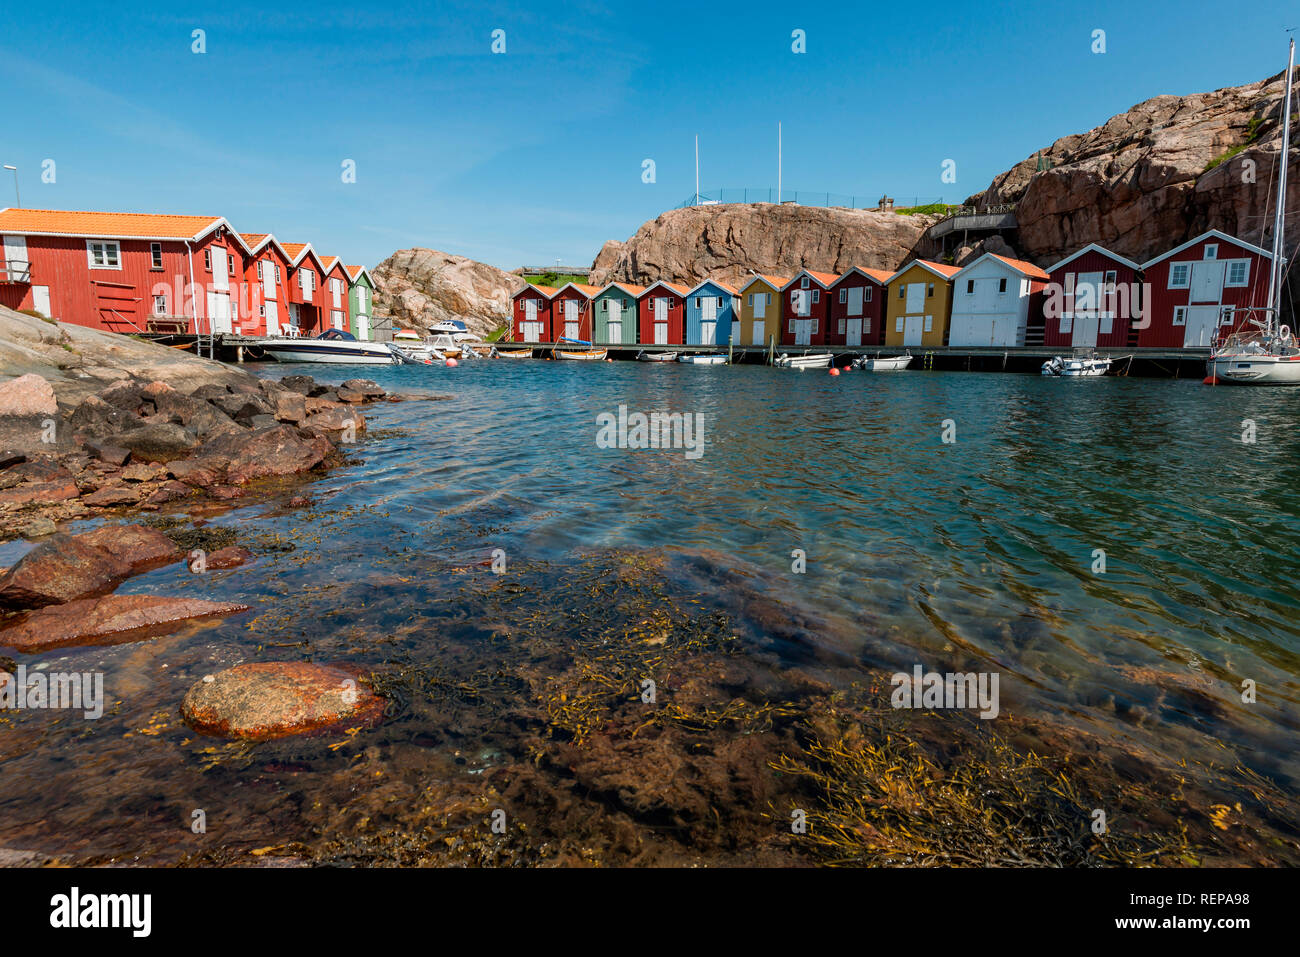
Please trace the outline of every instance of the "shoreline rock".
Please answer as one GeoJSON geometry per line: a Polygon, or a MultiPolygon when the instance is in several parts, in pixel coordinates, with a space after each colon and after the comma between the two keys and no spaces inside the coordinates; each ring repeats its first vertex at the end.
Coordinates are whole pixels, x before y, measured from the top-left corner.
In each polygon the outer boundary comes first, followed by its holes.
{"type": "Polygon", "coordinates": [[[198,733],[219,737],[264,740],[298,734],[321,733],[357,726],[368,727],[382,720],[386,701],[363,684],[363,673],[349,666],[288,662],[260,662],[241,664],[209,676],[193,685],[184,698],[180,709],[185,722],[198,733]]]}
{"type": "Polygon", "coordinates": [[[0,645],[25,653],[35,653],[65,647],[122,643],[156,637],[170,632],[188,621],[232,615],[250,610],[250,606],[243,604],[151,595],[107,595],[43,607],[22,616],[14,623],[0,627],[0,645]]]}

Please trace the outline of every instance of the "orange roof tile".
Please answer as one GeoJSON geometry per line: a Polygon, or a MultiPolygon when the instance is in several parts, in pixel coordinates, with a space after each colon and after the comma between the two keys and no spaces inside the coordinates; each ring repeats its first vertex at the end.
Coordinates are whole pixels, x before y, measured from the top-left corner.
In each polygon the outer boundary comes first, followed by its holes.
{"type": "Polygon", "coordinates": [[[997,259],[1009,265],[1013,268],[1028,276],[1045,280],[1050,280],[1050,275],[1040,268],[1031,263],[1025,261],[1013,259],[996,254],[991,254],[997,259]]]}
{"type": "Polygon", "coordinates": [[[892,274],[884,270],[870,269],[858,267],[862,272],[881,283],[886,283],[892,274]]]}
{"type": "Polygon", "coordinates": [[[641,295],[647,287],[619,281],[614,281],[601,288],[606,290],[611,286],[615,286],[628,292],[635,296],[641,295]]]}
{"type": "Polygon", "coordinates": [[[917,263],[921,263],[942,274],[950,278],[960,271],[960,267],[947,265],[927,260],[916,260],[917,263]]]}
{"type": "Polygon", "coordinates": [[[243,233],[239,233],[241,237],[250,248],[255,248],[268,238],[271,234],[243,233]]]}
{"type": "Polygon", "coordinates": [[[18,234],[33,234],[127,238],[193,240],[226,222],[221,217],[207,216],[24,209],[17,208],[0,210],[0,231],[18,234]]]}

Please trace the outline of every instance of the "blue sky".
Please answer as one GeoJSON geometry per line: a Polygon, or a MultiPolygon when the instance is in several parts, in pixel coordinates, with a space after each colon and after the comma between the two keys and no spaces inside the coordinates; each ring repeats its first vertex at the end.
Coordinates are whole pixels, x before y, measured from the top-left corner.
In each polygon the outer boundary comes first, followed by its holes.
{"type": "MultiPolygon", "coordinates": [[[[700,135],[702,188],[776,186],[776,126],[784,124],[784,187],[868,196],[966,198],[999,172],[1062,135],[1087,130],[1151,95],[1193,93],[1257,80],[1285,68],[1285,27],[1300,26],[1300,12],[1293,3],[962,3],[919,4],[597,3],[279,4],[10,4],[0,34],[0,74],[6,118],[0,137],[0,162],[17,165],[25,207],[223,214],[244,232],[267,232],[372,266],[400,247],[428,246],[509,268],[555,263],[588,265],[604,239],[621,239],[694,193],[694,135],[700,135]],[[194,29],[206,30],[206,54],[191,52],[194,29]],[[956,184],[941,182],[943,160],[956,161],[956,184]],[[40,182],[45,159],[56,162],[56,183],[40,182]],[[1095,29],[1106,30],[1106,53],[1091,52],[1095,29]],[[356,162],[356,183],[341,182],[341,163],[356,162]],[[496,29],[505,30],[506,53],[490,52],[496,29]],[[795,29],[806,32],[806,53],[791,52],[795,29]],[[642,182],[643,160],[655,161],[655,183],[642,182]]],[[[13,205],[12,173],[0,180],[0,206],[13,205]]]]}

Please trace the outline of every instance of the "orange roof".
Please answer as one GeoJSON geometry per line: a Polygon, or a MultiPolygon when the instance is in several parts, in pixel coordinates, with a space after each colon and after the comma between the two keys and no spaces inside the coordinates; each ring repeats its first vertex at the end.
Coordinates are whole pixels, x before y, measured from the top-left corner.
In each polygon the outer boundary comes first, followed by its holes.
{"type": "Polygon", "coordinates": [[[859,267],[860,271],[866,274],[872,278],[883,284],[887,282],[891,275],[888,271],[875,269],[870,269],[859,267]]]}
{"type": "Polygon", "coordinates": [[[642,287],[639,294],[641,294],[657,285],[661,285],[671,290],[676,292],[683,297],[687,294],[688,290],[682,287],[664,280],[657,280],[648,286],[642,287]]]}
{"type": "Polygon", "coordinates": [[[825,286],[833,284],[839,277],[838,275],[814,271],[805,269],[803,272],[816,279],[825,286]]]}
{"type": "Polygon", "coordinates": [[[1046,280],[1050,280],[1049,274],[1033,264],[1028,262],[1009,258],[996,254],[991,254],[995,258],[1005,263],[1020,272],[1031,277],[1046,280]]]}
{"type": "Polygon", "coordinates": [[[354,281],[359,277],[360,273],[365,271],[369,277],[368,271],[363,266],[357,265],[345,265],[344,269],[349,279],[354,281]]]}
{"type": "Polygon", "coordinates": [[[641,295],[647,287],[637,285],[620,281],[614,281],[608,284],[602,289],[607,289],[611,286],[616,286],[621,289],[630,293],[635,296],[641,295]]]}
{"type": "Polygon", "coordinates": [[[790,277],[786,277],[772,276],[764,274],[754,273],[754,278],[740,288],[745,289],[756,280],[760,280],[777,290],[781,289],[790,282],[790,277]]]}
{"type": "Polygon", "coordinates": [[[599,293],[600,289],[597,287],[583,284],[573,283],[569,283],[568,285],[580,291],[589,298],[593,297],[599,293]]]}
{"type": "Polygon", "coordinates": [[[222,217],[206,216],[23,209],[0,209],[0,232],[34,235],[51,235],[155,239],[196,240],[218,226],[229,225],[222,217]]]}
{"type": "Polygon", "coordinates": [[[951,277],[960,271],[960,267],[947,265],[926,260],[916,260],[915,262],[923,264],[934,270],[948,277],[951,277]]]}
{"type": "Polygon", "coordinates": [[[526,283],[524,287],[518,290],[513,296],[517,296],[534,291],[542,293],[546,298],[552,298],[559,290],[554,287],[526,283]]]}
{"type": "Polygon", "coordinates": [[[262,234],[239,233],[241,237],[250,248],[256,248],[270,236],[270,233],[262,234]]]}

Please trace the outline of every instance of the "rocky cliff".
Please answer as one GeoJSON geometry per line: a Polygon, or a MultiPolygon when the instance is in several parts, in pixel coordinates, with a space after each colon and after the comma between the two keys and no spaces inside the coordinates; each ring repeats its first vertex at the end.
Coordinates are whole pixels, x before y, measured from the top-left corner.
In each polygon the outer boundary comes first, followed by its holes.
{"type": "Polygon", "coordinates": [[[593,266],[592,285],[618,279],[644,285],[659,279],[691,285],[707,277],[737,283],[747,279],[753,271],[789,276],[802,267],[839,273],[853,266],[894,270],[916,249],[924,247],[923,234],[935,217],[869,211],[772,204],[731,204],[690,207],[668,211],[642,226],[623,246],[607,242],[593,266]]]}
{"type": "Polygon", "coordinates": [[[423,331],[443,319],[463,319],[472,332],[484,336],[507,322],[510,316],[510,297],[523,284],[519,277],[480,262],[430,249],[414,248],[396,251],[370,272],[376,282],[375,317],[392,317],[394,329],[411,328],[423,331]]]}
{"type": "MultiPolygon", "coordinates": [[[[975,206],[1016,202],[1019,254],[1041,265],[1048,265],[1092,241],[1142,262],[1212,227],[1267,248],[1272,242],[1272,217],[1280,146],[1284,78],[1282,73],[1256,83],[1186,96],[1161,95],[1143,102],[1090,131],[1063,137],[995,178],[987,189],[966,201],[975,206]]],[[[1288,234],[1292,247],[1300,228],[1300,132],[1293,117],[1292,155],[1289,163],[1288,234]]],[[[1293,95],[1293,115],[1300,98],[1299,83],[1293,95]]]]}

